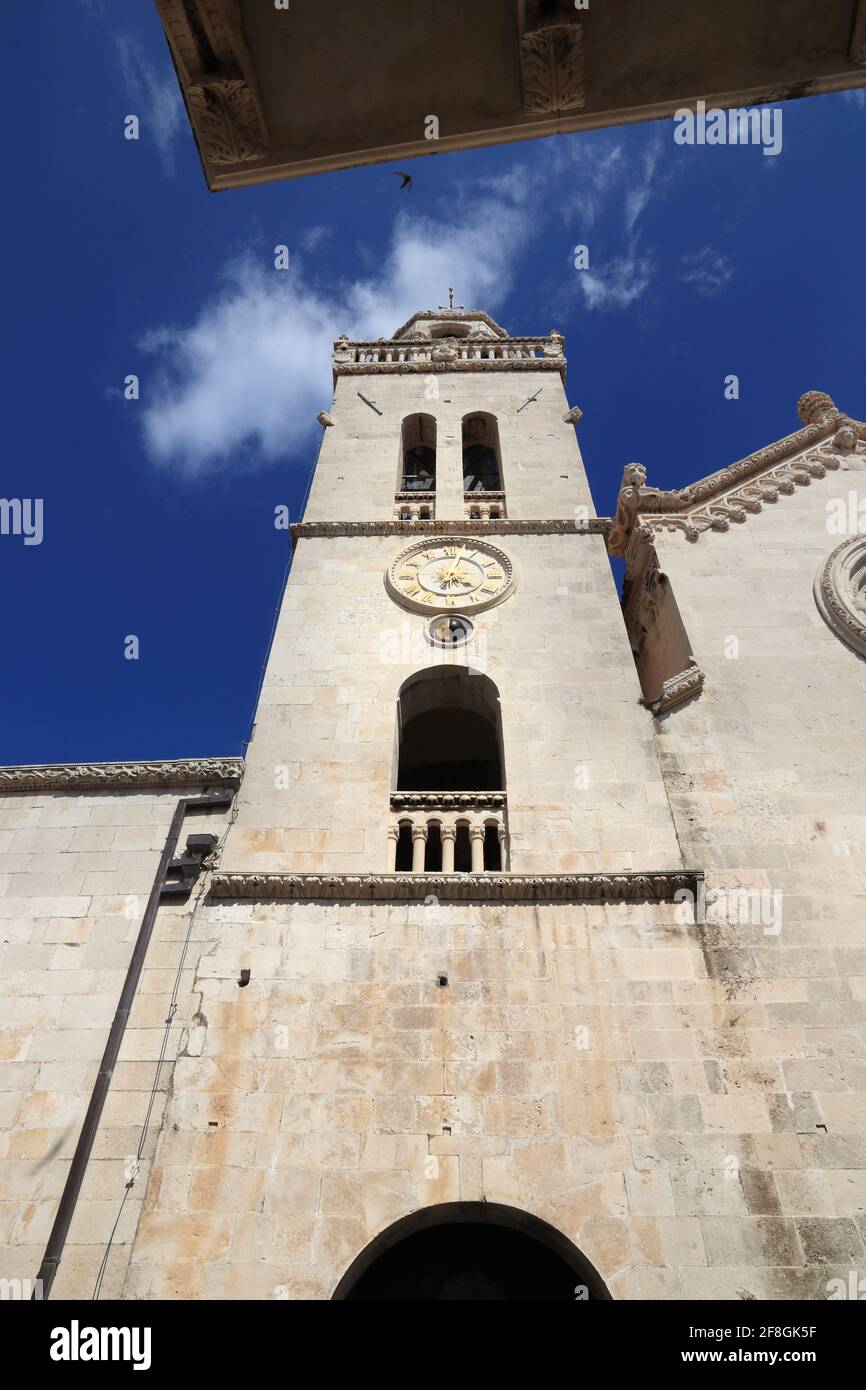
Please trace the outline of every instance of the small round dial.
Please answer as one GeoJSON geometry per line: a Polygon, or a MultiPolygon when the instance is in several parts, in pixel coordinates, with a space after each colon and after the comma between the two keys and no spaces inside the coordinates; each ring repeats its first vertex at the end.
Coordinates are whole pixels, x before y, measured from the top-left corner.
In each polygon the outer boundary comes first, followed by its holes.
{"type": "Polygon", "coordinates": [[[473,634],[473,625],[470,619],[462,615],[453,615],[448,614],[438,616],[431,620],[427,629],[429,638],[432,644],[439,647],[453,647],[463,645],[470,640],[473,634]]]}
{"type": "Polygon", "coordinates": [[[512,590],[514,581],[513,566],[505,553],[495,547],[472,539],[444,538],[439,542],[422,541],[402,552],[390,566],[387,576],[387,586],[392,596],[406,606],[419,611],[478,611],[502,600],[512,590]]]}

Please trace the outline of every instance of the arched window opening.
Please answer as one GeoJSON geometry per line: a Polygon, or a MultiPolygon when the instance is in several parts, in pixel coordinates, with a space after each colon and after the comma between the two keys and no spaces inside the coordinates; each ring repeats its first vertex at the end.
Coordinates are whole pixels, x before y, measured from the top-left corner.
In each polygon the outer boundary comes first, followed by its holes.
{"type": "Polygon", "coordinates": [[[434,492],[436,484],[436,450],[437,428],[435,418],[427,414],[416,414],[404,418],[401,435],[401,459],[398,492],[434,492]]]}
{"type": "Polygon", "coordinates": [[[500,841],[498,827],[493,824],[487,824],[485,828],[484,849],[484,869],[491,871],[501,871],[502,867],[500,841]]]}
{"type": "Polygon", "coordinates": [[[399,739],[396,790],[440,792],[504,790],[505,784],[498,691],[490,678],[462,667],[442,666],[418,673],[402,686],[399,701],[399,739]]]}
{"type": "Polygon", "coordinates": [[[441,828],[439,822],[428,822],[424,866],[425,872],[442,872],[442,847],[441,828]]]}
{"type": "Polygon", "coordinates": [[[420,509],[419,516],[421,520],[430,520],[430,508],[427,506],[422,506],[420,509]]]}
{"type": "Polygon", "coordinates": [[[471,844],[468,823],[462,822],[457,825],[455,843],[454,866],[454,872],[470,873],[471,869],[471,844]]]}
{"type": "Polygon", "coordinates": [[[502,491],[501,455],[498,425],[495,417],[485,412],[465,416],[462,423],[462,438],[464,493],[502,491]]]}
{"type": "Polygon", "coordinates": [[[498,507],[491,507],[489,512],[489,516],[491,520],[500,518],[500,512],[498,507]]]}
{"type": "Polygon", "coordinates": [[[451,337],[457,337],[462,338],[468,336],[471,330],[469,324],[455,321],[445,322],[431,326],[429,337],[437,339],[451,337]]]}
{"type": "Polygon", "coordinates": [[[400,872],[410,872],[412,868],[413,848],[411,822],[402,822],[400,826],[396,849],[395,871],[400,872]]]}
{"type": "Polygon", "coordinates": [[[333,1296],[335,1300],[382,1301],[569,1301],[609,1301],[611,1295],[595,1267],[560,1230],[525,1211],[498,1203],[454,1202],[423,1208],[389,1226],[364,1249],[343,1277],[333,1296]]]}

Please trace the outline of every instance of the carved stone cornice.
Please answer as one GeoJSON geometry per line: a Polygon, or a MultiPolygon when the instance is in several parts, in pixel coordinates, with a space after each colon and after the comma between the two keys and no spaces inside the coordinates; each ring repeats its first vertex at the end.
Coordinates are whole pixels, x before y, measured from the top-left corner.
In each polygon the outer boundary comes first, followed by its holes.
{"type": "Polygon", "coordinates": [[[262,159],[270,150],[263,108],[250,54],[244,40],[238,0],[155,0],[166,33],[201,153],[207,164],[215,166],[233,165],[262,159]]]}
{"type": "Polygon", "coordinates": [[[495,358],[450,357],[411,361],[333,362],[333,377],[356,375],[399,374],[430,374],[450,372],[545,372],[556,371],[565,382],[566,370],[566,361],[564,357],[495,358]]]}
{"type": "Polygon", "coordinates": [[[404,791],[391,793],[390,802],[392,810],[427,810],[440,809],[449,810],[499,808],[505,807],[507,798],[505,791],[467,792],[447,792],[404,791]]]}
{"type": "Polygon", "coordinates": [[[551,520],[529,520],[502,518],[490,520],[468,519],[450,519],[358,521],[316,521],[295,523],[290,528],[294,543],[303,538],[367,537],[372,536],[403,536],[418,534],[450,534],[456,531],[466,535],[494,534],[498,535],[597,534],[606,535],[611,524],[609,518],[597,517],[580,522],[565,519],[551,520]]]}
{"type": "Polygon", "coordinates": [[[0,794],[15,792],[114,790],[125,789],[134,791],[147,788],[167,788],[210,785],[215,783],[240,782],[244,771],[244,763],[242,758],[204,758],[166,761],[96,763],[89,764],[29,765],[0,767],[0,794]]]}
{"type": "Polygon", "coordinates": [[[642,702],[656,716],[666,713],[675,708],[687,699],[700,693],[703,688],[705,678],[704,673],[695,662],[676,675],[664,681],[660,695],[656,700],[642,702]]]}
{"type": "Polygon", "coordinates": [[[861,656],[866,657],[866,535],[850,537],[839,545],[819,567],[814,583],[814,596],[820,613],[832,630],[849,646],[861,656]]]}
{"type": "Polygon", "coordinates": [[[610,553],[619,556],[627,555],[638,522],[650,530],[681,530],[691,542],[707,531],[727,531],[732,523],[742,522],[779,498],[841,466],[846,454],[864,452],[866,425],[840,413],[826,392],[805,392],[797,407],[805,424],[804,428],[684,488],[665,492],[645,485],[646,471],[639,464],[629,465],[624,473],[609,542],[610,553]]]}
{"type": "Polygon", "coordinates": [[[213,897],[221,899],[269,899],[397,902],[401,901],[508,902],[612,902],[673,901],[675,893],[686,890],[696,895],[698,882],[703,880],[703,871],[676,870],[655,872],[547,874],[477,873],[473,874],[411,873],[272,873],[216,872],[209,887],[213,897]]]}
{"type": "Polygon", "coordinates": [[[582,107],[585,103],[586,93],[583,33],[582,25],[572,9],[562,8],[562,17],[565,22],[539,23],[537,0],[526,0],[526,29],[520,39],[520,59],[524,110],[531,115],[547,115],[582,107]]]}

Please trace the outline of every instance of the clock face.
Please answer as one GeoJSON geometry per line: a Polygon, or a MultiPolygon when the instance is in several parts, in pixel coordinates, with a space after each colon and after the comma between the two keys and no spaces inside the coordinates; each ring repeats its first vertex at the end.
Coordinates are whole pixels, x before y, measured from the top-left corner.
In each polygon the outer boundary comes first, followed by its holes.
{"type": "Polygon", "coordinates": [[[514,584],[513,566],[509,558],[498,548],[476,540],[446,537],[436,542],[420,541],[402,552],[388,569],[387,586],[391,596],[405,606],[421,612],[475,612],[499,602],[511,592],[514,584]]]}

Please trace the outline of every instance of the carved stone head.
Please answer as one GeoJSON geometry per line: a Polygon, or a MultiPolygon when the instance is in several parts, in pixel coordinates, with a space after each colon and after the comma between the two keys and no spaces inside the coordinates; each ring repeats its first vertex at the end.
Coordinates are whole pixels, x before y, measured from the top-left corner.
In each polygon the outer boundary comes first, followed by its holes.
{"type": "Polygon", "coordinates": [[[856,449],[857,445],[857,435],[855,429],[851,426],[845,425],[840,428],[833,437],[832,443],[834,448],[841,452],[850,452],[856,449]]]}
{"type": "Polygon", "coordinates": [[[647,472],[646,467],[638,463],[629,463],[625,468],[622,477],[620,489],[621,490],[627,487],[643,487],[646,483],[647,472]]]}

